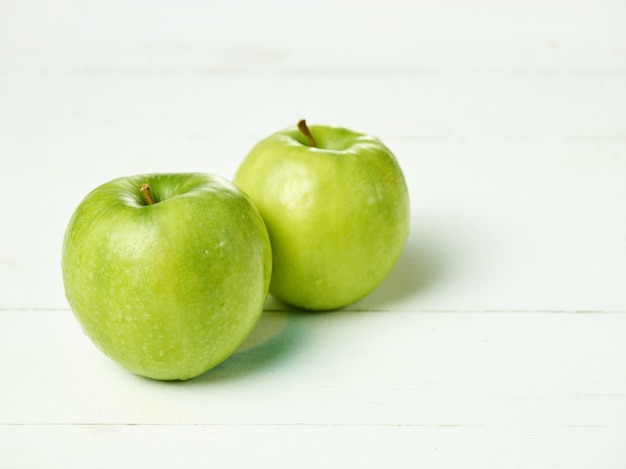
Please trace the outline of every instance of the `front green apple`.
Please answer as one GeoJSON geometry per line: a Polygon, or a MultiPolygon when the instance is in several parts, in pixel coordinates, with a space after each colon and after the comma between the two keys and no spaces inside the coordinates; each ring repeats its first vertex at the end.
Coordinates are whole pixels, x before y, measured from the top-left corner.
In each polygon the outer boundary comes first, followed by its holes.
{"type": "Polygon", "coordinates": [[[299,125],[278,132],[259,142],[250,152],[237,171],[233,181],[249,195],[259,210],[269,231],[273,254],[273,269],[270,291],[275,297],[287,303],[304,309],[319,310],[337,309],[357,301],[375,289],[390,272],[401,254],[409,232],[409,198],[404,176],[394,155],[382,142],[374,137],[342,128],[323,126],[307,126],[302,120],[299,125]]]}
{"type": "Polygon", "coordinates": [[[213,175],[192,173],[140,175],[113,180],[95,189],[79,204],[68,225],[63,245],[62,268],[66,297],[83,330],[104,353],[133,373],[158,380],[184,380],[198,376],[225,360],[247,337],[260,317],[268,290],[271,272],[271,249],[267,231],[260,215],[247,196],[225,179],[213,175]]]}

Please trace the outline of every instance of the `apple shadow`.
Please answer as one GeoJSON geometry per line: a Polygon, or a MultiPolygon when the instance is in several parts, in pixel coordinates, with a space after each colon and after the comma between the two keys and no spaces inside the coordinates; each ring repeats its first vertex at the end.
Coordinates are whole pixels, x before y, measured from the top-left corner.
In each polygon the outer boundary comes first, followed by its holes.
{"type": "Polygon", "coordinates": [[[303,331],[288,311],[269,311],[265,310],[256,326],[248,338],[232,355],[219,365],[191,381],[195,384],[210,383],[235,379],[239,377],[244,377],[279,365],[281,361],[293,354],[293,349],[302,343],[303,331]]]}

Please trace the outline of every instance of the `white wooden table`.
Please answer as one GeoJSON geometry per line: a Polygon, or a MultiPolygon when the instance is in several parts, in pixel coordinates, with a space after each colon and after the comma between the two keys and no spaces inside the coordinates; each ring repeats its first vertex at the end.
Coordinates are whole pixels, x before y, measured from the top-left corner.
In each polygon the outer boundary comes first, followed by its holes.
{"type": "Polygon", "coordinates": [[[525,2],[389,0],[354,1],[158,1],[1,0],[0,9],[0,468],[225,467],[318,468],[626,468],[626,2],[615,0],[525,2]],[[69,216],[87,191],[114,177],[143,172],[206,171],[231,178],[240,160],[258,140],[303,118],[310,122],[341,125],[375,133],[395,152],[406,174],[412,201],[411,237],[397,268],[371,296],[342,311],[320,314],[295,313],[269,298],[264,316],[248,342],[224,364],[195,380],[183,383],[159,383],[130,375],[102,355],[82,333],[65,300],[60,273],[61,242],[69,216]]]}

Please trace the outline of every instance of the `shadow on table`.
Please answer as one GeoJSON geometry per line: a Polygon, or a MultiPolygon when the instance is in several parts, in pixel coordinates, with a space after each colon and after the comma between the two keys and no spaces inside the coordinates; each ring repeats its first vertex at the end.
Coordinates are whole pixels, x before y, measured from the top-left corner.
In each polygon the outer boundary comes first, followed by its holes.
{"type": "Polygon", "coordinates": [[[204,382],[208,383],[234,379],[255,373],[264,371],[269,368],[277,366],[283,360],[287,360],[302,341],[303,332],[292,315],[287,311],[265,311],[249,337],[238,349],[234,354],[216,368],[193,380],[196,383],[204,382]]]}

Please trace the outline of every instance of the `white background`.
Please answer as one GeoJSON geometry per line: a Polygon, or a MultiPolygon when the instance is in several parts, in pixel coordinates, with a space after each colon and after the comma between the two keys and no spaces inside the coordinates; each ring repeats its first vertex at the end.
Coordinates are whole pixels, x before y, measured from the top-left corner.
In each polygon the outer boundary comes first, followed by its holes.
{"type": "Polygon", "coordinates": [[[626,2],[616,0],[554,1],[284,1],[158,1],[0,0],[0,468],[223,467],[625,468],[626,461],[626,2]],[[295,313],[269,297],[264,316],[247,343],[223,365],[187,383],[159,383],[132,376],[107,359],[84,337],[66,302],[60,273],[61,242],[70,215],[88,191],[112,178],[142,172],[205,171],[232,178],[239,162],[258,140],[304,117],[310,122],[340,125],[377,134],[395,153],[406,174],[411,198],[411,236],[397,268],[372,295],[342,311],[320,314],[295,313]]]}

